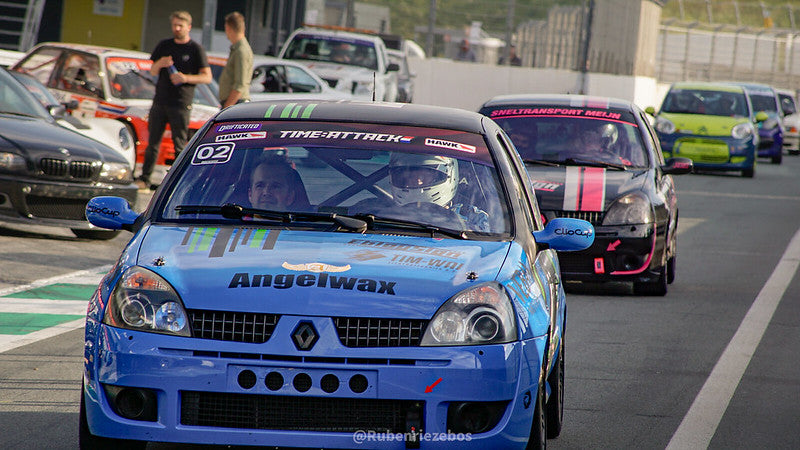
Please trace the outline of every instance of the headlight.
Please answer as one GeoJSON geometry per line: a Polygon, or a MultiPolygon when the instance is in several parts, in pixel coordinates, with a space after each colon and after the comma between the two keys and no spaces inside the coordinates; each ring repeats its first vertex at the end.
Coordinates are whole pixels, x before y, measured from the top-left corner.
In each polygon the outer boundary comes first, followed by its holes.
{"type": "Polygon", "coordinates": [[[130,132],[126,126],[119,129],[119,141],[122,149],[126,150],[130,149],[133,143],[133,139],[130,132]]]}
{"type": "Polygon", "coordinates": [[[362,80],[360,81],[354,81],[352,87],[352,93],[355,95],[359,95],[363,96],[367,95],[371,96],[373,92],[374,88],[374,84],[372,80],[362,80]]]}
{"type": "Polygon", "coordinates": [[[654,219],[651,205],[647,198],[641,193],[630,193],[616,200],[609,209],[602,223],[605,226],[618,225],[641,224],[652,223],[654,219]]]}
{"type": "Polygon", "coordinates": [[[107,162],[103,164],[99,179],[102,181],[120,184],[130,184],[133,180],[132,172],[128,163],[115,163],[107,162]]]}
{"type": "Polygon", "coordinates": [[[180,299],[175,291],[162,277],[147,269],[140,267],[131,267],[123,275],[113,291],[102,322],[115,327],[132,330],[191,337],[188,316],[180,299]]]}
{"type": "Polygon", "coordinates": [[[515,340],[517,334],[515,318],[511,302],[503,287],[496,283],[487,283],[465,290],[448,300],[437,312],[428,325],[420,345],[425,346],[480,345],[486,344],[507,343],[515,340]]]}
{"type": "Polygon", "coordinates": [[[25,159],[21,156],[17,154],[8,152],[0,152],[0,172],[25,172],[26,168],[26,163],[25,159]]]}
{"type": "Polygon", "coordinates": [[[671,134],[675,132],[676,128],[673,122],[667,119],[662,117],[656,118],[655,127],[656,131],[665,134],[671,134]]]}
{"type": "Polygon", "coordinates": [[[752,124],[748,123],[739,123],[733,127],[731,132],[731,136],[736,139],[746,139],[750,137],[755,134],[755,130],[752,124]]]}

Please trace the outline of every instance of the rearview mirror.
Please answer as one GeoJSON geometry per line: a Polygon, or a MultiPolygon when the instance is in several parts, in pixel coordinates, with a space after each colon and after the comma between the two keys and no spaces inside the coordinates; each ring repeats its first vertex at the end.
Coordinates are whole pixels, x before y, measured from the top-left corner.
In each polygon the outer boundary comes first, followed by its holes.
{"type": "Polygon", "coordinates": [[[578,251],[583,250],[589,247],[593,244],[595,236],[593,225],[587,221],[579,219],[567,218],[556,218],[547,222],[544,230],[536,231],[532,232],[537,243],[542,244],[546,244],[548,247],[558,251],[578,251]]]}
{"type": "Polygon", "coordinates": [[[85,214],[88,221],[93,225],[103,228],[114,230],[123,230],[132,231],[133,225],[140,215],[132,209],[128,201],[119,197],[103,196],[92,198],[87,204],[85,214]]]}

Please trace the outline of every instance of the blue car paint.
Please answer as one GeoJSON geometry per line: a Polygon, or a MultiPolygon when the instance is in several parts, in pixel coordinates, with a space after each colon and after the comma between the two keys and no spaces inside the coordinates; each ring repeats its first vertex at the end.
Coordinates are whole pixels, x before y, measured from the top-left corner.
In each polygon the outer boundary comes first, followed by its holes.
{"type": "MultiPolygon", "coordinates": [[[[263,443],[267,433],[275,445],[310,445],[309,436],[301,432],[202,428],[182,429],[174,407],[179,390],[246,392],[236,384],[236,368],[253,367],[260,378],[273,367],[291,370],[291,365],[243,359],[192,355],[197,352],[269,355],[305,355],[285,339],[271,339],[263,345],[195,339],[117,329],[100,323],[105,300],[128,264],[138,262],[168,279],[181,297],[194,299],[188,308],[202,308],[211,304],[228,304],[231,309],[266,310],[263,295],[230,294],[230,272],[253,266],[277,268],[289,256],[279,250],[284,242],[295,253],[336,265],[353,240],[351,234],[281,231],[272,252],[247,246],[212,259],[207,251],[196,248],[191,252],[183,243],[187,228],[154,226],[142,231],[123,253],[120,264],[103,280],[99,294],[92,298],[86,329],[86,387],[87,417],[97,434],[143,440],[224,443],[240,445],[263,443]],[[158,393],[160,407],[158,423],[125,420],[114,414],[99,383],[154,388],[158,393]],[[150,265],[157,257],[164,257],[165,266],[150,265]],[[324,258],[324,254],[337,255],[335,259],[324,258]]],[[[373,374],[377,389],[364,393],[382,398],[418,398],[425,401],[428,432],[444,432],[448,402],[507,399],[511,402],[502,420],[493,431],[476,435],[461,445],[476,448],[499,445],[503,447],[523,446],[529,430],[532,408],[525,408],[520,400],[538,383],[550,315],[540,306],[550,304],[549,293],[541,283],[547,276],[540,267],[531,274],[521,246],[511,242],[466,242],[425,238],[354,235],[377,243],[410,245],[416,248],[462,252],[466,257],[460,271],[407,268],[399,272],[384,261],[352,262],[350,272],[361,277],[392,273],[391,280],[398,280],[394,296],[358,292],[359,305],[352,305],[353,291],[330,290],[327,294],[350,306],[342,308],[332,299],[298,314],[307,298],[282,295],[269,305],[270,311],[295,312],[282,317],[272,336],[288,336],[300,320],[311,320],[321,335],[311,354],[366,358],[386,358],[386,348],[343,348],[327,316],[359,309],[371,315],[397,311],[398,304],[407,304],[406,311],[420,317],[431,317],[442,300],[431,302],[429,298],[446,298],[470,284],[463,275],[466,270],[477,270],[488,279],[502,279],[516,306],[521,340],[506,344],[479,346],[392,348],[392,358],[427,361],[414,367],[341,365],[324,370],[342,376],[355,372],[373,374]],[[423,394],[425,387],[441,376],[444,380],[431,394],[423,394]],[[404,285],[404,279],[425,278],[424,284],[404,285]],[[523,321],[525,309],[531,316],[523,321]],[[281,298],[292,306],[281,305],[281,298]]],[[[321,445],[352,445],[352,433],[315,433],[321,445]]],[[[559,327],[563,327],[563,289],[559,290],[559,327]]],[[[312,389],[302,395],[319,395],[321,391],[312,389]]],[[[270,290],[275,296],[291,290],[270,290]]],[[[268,394],[262,382],[258,389],[268,394]]]]}

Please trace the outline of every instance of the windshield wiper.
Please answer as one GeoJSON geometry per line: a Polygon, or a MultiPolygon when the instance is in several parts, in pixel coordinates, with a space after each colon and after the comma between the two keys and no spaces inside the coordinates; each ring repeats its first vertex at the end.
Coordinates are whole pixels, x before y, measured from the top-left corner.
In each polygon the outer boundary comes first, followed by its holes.
{"type": "Polygon", "coordinates": [[[465,231],[438,227],[433,225],[423,224],[417,222],[399,219],[376,216],[372,214],[359,214],[354,216],[354,218],[363,220],[367,223],[370,229],[374,230],[374,226],[377,224],[398,228],[414,230],[421,230],[430,232],[432,238],[437,233],[450,237],[458,239],[468,239],[465,231]]]}
{"type": "Polygon", "coordinates": [[[566,158],[563,162],[567,164],[574,165],[579,165],[596,167],[613,168],[624,171],[627,170],[627,166],[617,163],[613,163],[602,161],[577,158],[566,158]]]}
{"type": "Polygon", "coordinates": [[[218,214],[227,219],[241,219],[246,216],[258,217],[283,223],[308,222],[331,222],[345,229],[361,233],[367,230],[367,222],[358,218],[332,213],[301,212],[278,211],[246,207],[233,203],[228,203],[221,206],[195,205],[179,205],[174,209],[179,215],[196,213],[207,214],[218,214]]]}
{"type": "Polygon", "coordinates": [[[534,164],[555,167],[561,166],[560,162],[548,160],[534,159],[523,159],[524,164],[534,164]]]}
{"type": "Polygon", "coordinates": [[[11,111],[0,111],[0,114],[14,115],[16,116],[29,117],[42,118],[39,116],[35,115],[21,112],[11,111]]]}

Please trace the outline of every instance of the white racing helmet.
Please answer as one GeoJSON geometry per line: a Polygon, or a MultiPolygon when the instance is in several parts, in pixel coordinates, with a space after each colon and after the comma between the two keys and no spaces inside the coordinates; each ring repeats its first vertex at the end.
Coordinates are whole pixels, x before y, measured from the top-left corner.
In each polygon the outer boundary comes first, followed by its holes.
{"type": "Polygon", "coordinates": [[[401,205],[421,202],[434,203],[440,206],[447,206],[455,196],[458,185],[458,164],[454,158],[425,154],[403,153],[392,153],[389,164],[391,189],[395,202],[401,205]]]}

